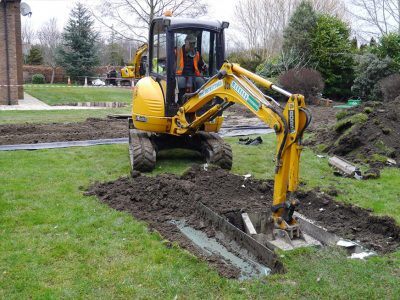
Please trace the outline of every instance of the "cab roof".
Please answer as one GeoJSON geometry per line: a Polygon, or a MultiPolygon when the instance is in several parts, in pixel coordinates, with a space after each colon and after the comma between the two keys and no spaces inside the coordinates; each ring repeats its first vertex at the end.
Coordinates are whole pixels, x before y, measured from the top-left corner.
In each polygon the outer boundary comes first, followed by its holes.
{"type": "Polygon", "coordinates": [[[222,22],[215,20],[209,20],[195,19],[189,18],[171,17],[167,17],[164,16],[156,18],[155,17],[154,21],[163,20],[167,21],[166,22],[170,21],[169,29],[175,30],[173,29],[193,28],[206,29],[214,31],[219,31],[223,28],[222,26],[222,22]]]}

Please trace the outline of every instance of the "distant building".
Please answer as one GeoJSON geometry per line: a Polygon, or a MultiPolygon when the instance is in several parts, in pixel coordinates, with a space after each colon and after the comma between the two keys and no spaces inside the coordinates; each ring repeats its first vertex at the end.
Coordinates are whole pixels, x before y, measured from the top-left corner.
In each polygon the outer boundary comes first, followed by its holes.
{"type": "Polygon", "coordinates": [[[23,61],[21,35],[21,23],[20,4],[21,0],[0,0],[0,105],[17,104],[19,99],[23,99],[23,78],[22,65],[23,61]]]}

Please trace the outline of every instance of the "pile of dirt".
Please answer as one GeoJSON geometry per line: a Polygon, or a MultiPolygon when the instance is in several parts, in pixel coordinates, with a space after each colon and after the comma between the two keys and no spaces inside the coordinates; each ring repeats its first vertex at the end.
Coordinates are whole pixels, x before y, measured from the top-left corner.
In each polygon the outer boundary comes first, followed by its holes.
{"type": "Polygon", "coordinates": [[[127,120],[91,118],[88,118],[85,122],[38,124],[18,124],[0,125],[0,145],[17,144],[27,144],[53,142],[102,139],[105,138],[123,138],[128,136],[128,127],[127,120]]]}
{"type": "MultiPolygon", "coordinates": [[[[115,181],[104,183],[96,183],[91,186],[86,194],[98,196],[100,200],[117,210],[130,212],[135,218],[145,221],[169,240],[176,241],[184,248],[205,259],[223,275],[229,277],[236,277],[238,272],[214,257],[212,259],[204,257],[179,231],[170,221],[185,219],[189,225],[204,231],[212,236],[213,230],[206,227],[196,211],[196,203],[200,201],[219,214],[227,216],[232,213],[270,211],[272,199],[272,182],[261,181],[232,174],[219,168],[210,168],[206,171],[203,166],[195,165],[181,176],[166,174],[151,177],[135,174],[135,178],[121,178],[115,181]]],[[[371,216],[369,211],[359,208],[335,202],[326,194],[315,192],[298,194],[303,204],[300,211],[309,218],[316,220],[323,226],[343,237],[359,241],[367,247],[382,253],[393,251],[400,245],[400,229],[391,218],[371,216]]]]}
{"type": "Polygon", "coordinates": [[[357,163],[368,163],[375,167],[380,167],[384,166],[388,158],[394,159],[400,166],[400,98],[396,98],[393,102],[367,102],[361,106],[348,110],[343,110],[336,115],[338,119],[335,125],[332,127],[321,128],[312,140],[311,144],[317,145],[320,144],[324,151],[346,158],[357,163]]]}

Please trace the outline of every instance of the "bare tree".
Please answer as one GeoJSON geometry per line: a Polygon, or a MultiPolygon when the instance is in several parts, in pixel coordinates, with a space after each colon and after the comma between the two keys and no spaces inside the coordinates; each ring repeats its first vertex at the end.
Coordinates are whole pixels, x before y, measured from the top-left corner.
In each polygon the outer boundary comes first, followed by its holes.
{"type": "Polygon", "coordinates": [[[55,70],[58,65],[56,57],[57,55],[57,51],[61,44],[61,34],[57,28],[57,19],[53,18],[43,24],[39,31],[37,33],[37,37],[40,43],[43,55],[44,63],[52,68],[51,84],[54,82],[55,70]]]}
{"type": "Polygon", "coordinates": [[[350,14],[360,21],[360,31],[364,33],[382,35],[387,34],[390,32],[397,31],[400,35],[400,0],[351,0],[352,7],[349,11],[350,14]]]}
{"type": "Polygon", "coordinates": [[[22,43],[24,48],[24,52],[30,51],[29,50],[30,48],[34,39],[35,39],[35,33],[30,25],[31,24],[25,21],[22,26],[21,31],[21,35],[22,43]]]}
{"type": "MultiPolygon", "coordinates": [[[[279,53],[282,45],[283,37],[283,30],[287,25],[292,14],[302,0],[240,0],[235,6],[235,14],[237,18],[241,35],[238,43],[243,47],[243,36],[246,44],[244,48],[256,50],[257,55],[259,55],[263,58],[279,53]]],[[[341,17],[345,15],[345,8],[344,3],[340,0],[310,0],[309,2],[313,5],[314,9],[319,12],[332,14],[341,17]]]]}
{"type": "Polygon", "coordinates": [[[115,32],[123,38],[141,42],[146,42],[148,38],[148,30],[153,19],[158,16],[161,16],[165,11],[170,10],[174,16],[182,16],[193,17],[203,15],[207,12],[207,7],[203,0],[103,0],[101,5],[92,10],[94,17],[102,24],[115,32]]]}

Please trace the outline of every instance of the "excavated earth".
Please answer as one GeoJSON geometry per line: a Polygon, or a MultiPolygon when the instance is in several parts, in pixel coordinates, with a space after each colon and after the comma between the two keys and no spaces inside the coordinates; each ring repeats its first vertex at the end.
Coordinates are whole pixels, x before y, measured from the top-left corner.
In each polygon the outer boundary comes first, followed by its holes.
{"type": "MultiPolygon", "coordinates": [[[[347,115],[336,122],[335,126],[320,127],[310,144],[313,145],[323,144],[326,152],[340,156],[356,163],[368,163],[374,167],[383,167],[387,158],[393,159],[397,162],[397,166],[400,166],[400,96],[391,102],[367,102],[361,106],[348,110],[347,115]]],[[[345,110],[342,114],[346,114],[345,110]]]]}
{"type": "MultiPolygon", "coordinates": [[[[87,191],[85,195],[96,195],[100,200],[116,210],[127,211],[136,218],[147,222],[151,228],[157,230],[165,238],[170,241],[175,241],[216,268],[223,276],[235,278],[239,275],[239,270],[225,263],[217,257],[206,257],[184,237],[171,221],[184,219],[190,226],[205,232],[210,236],[214,236],[213,228],[208,228],[196,212],[196,202],[201,202],[219,214],[229,219],[243,212],[270,211],[272,199],[272,182],[245,178],[214,167],[206,169],[202,166],[195,165],[181,176],[166,174],[150,177],[136,173],[133,178],[124,177],[111,182],[93,184],[87,191]]],[[[327,195],[316,191],[306,192],[300,192],[297,196],[302,202],[299,212],[316,221],[330,231],[344,238],[358,241],[363,245],[380,253],[388,253],[398,248],[400,244],[400,229],[392,218],[372,216],[368,210],[337,202],[327,195]]]]}
{"type": "Polygon", "coordinates": [[[37,124],[25,123],[27,124],[14,124],[0,125],[0,145],[25,144],[55,142],[99,139],[108,138],[122,138],[127,137],[127,129],[128,127],[127,120],[110,119],[88,118],[85,122],[63,123],[37,124]]]}
{"type": "MultiPolygon", "coordinates": [[[[55,142],[116,138],[126,138],[128,125],[126,119],[111,119],[89,118],[83,122],[60,123],[40,124],[33,123],[0,125],[0,145],[29,144],[55,142]]],[[[257,118],[253,114],[243,107],[238,105],[233,105],[225,115],[224,126],[238,126],[242,125],[251,126],[265,126],[265,124],[257,118]]],[[[313,116],[314,121],[311,125],[311,131],[320,125],[334,122],[335,119],[333,109],[328,107],[324,107],[310,106],[313,116]]]]}

